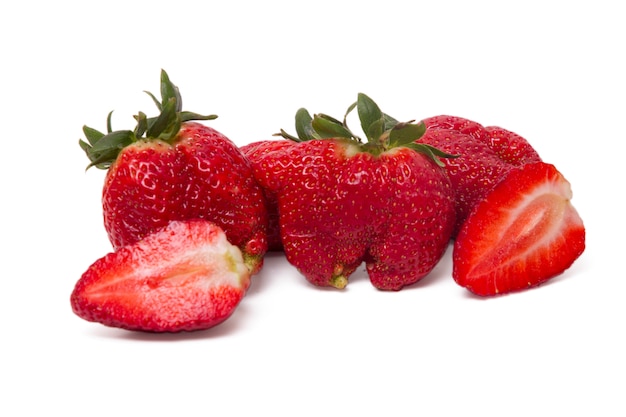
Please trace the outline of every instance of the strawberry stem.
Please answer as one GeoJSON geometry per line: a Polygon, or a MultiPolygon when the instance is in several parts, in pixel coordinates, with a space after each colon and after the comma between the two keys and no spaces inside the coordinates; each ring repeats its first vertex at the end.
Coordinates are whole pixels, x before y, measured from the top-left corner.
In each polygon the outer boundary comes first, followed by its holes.
{"type": "Polygon", "coordinates": [[[333,287],[337,289],[343,289],[347,286],[348,282],[348,280],[345,276],[341,275],[337,276],[333,276],[330,281],[329,284],[333,287]]]}

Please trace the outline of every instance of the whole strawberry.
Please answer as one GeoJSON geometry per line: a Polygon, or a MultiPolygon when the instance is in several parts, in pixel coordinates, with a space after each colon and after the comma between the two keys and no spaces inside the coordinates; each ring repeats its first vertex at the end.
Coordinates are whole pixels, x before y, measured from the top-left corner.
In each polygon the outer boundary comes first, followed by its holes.
{"type": "MultiPolygon", "coordinates": [[[[265,184],[270,184],[275,180],[272,177],[275,172],[267,167],[273,166],[276,159],[280,157],[280,153],[295,142],[283,139],[281,140],[263,140],[245,145],[240,148],[242,152],[249,160],[255,174],[262,175],[265,177],[259,180],[265,184]]],[[[278,207],[278,203],[276,194],[270,190],[278,188],[276,185],[269,185],[263,188],[265,195],[268,217],[268,249],[272,251],[279,251],[283,249],[282,242],[280,237],[278,207]]]]}
{"type": "Polygon", "coordinates": [[[471,211],[476,204],[483,200],[490,190],[507,176],[511,170],[528,163],[538,162],[542,159],[524,138],[510,131],[497,127],[484,127],[480,124],[464,118],[451,116],[437,116],[422,120],[426,126],[426,133],[419,139],[419,143],[429,144],[440,149],[445,152],[457,155],[457,158],[444,158],[445,169],[451,180],[455,193],[456,222],[453,237],[455,237],[471,211]]]}
{"type": "Polygon", "coordinates": [[[108,169],[102,193],[104,224],[112,245],[116,249],[136,242],[174,220],[205,219],[212,221],[224,230],[230,242],[241,249],[251,270],[256,272],[262,264],[262,257],[267,250],[267,216],[263,192],[254,179],[250,165],[236,145],[220,132],[193,120],[213,120],[216,116],[203,116],[182,110],[182,100],[178,89],[163,70],[161,76],[161,102],[150,94],[160,111],[158,117],[149,118],[141,111],[136,117],[137,125],[134,130],[112,131],[109,114],[107,135],[85,126],[84,132],[88,141],[79,141],[91,162],[90,166],[108,169]]]}
{"type": "Polygon", "coordinates": [[[454,223],[454,205],[451,185],[437,156],[448,156],[429,146],[414,142],[424,131],[424,124],[391,122],[368,96],[359,93],[357,102],[349,108],[346,116],[356,107],[367,142],[352,133],[345,123],[323,114],[312,116],[302,108],[296,114],[297,138],[281,131],[280,135],[295,141],[261,163],[254,164],[256,178],[267,192],[276,196],[281,237],[287,259],[312,283],[319,286],[345,287],[351,274],[364,261],[372,284],[381,290],[398,290],[419,280],[429,273],[441,258],[448,244],[454,223]]]}

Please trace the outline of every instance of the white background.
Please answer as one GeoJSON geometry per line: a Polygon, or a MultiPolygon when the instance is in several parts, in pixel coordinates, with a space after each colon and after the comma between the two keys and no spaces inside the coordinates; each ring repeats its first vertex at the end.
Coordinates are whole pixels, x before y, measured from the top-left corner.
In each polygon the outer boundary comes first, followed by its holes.
{"type": "Polygon", "coordinates": [[[556,1],[494,2],[317,1],[139,2],[7,1],[0,6],[1,213],[0,366],[0,416],[261,415],[315,416],[324,415],[529,416],[568,415],[625,416],[626,406],[624,223],[620,194],[624,191],[625,114],[624,16],[616,1],[556,1]],[[240,145],[270,137],[281,128],[293,131],[293,116],[299,107],[338,116],[363,91],[395,118],[410,120],[446,113],[466,117],[487,125],[500,125],[524,135],[546,161],[554,163],[572,184],[575,205],[587,226],[587,249],[571,269],[548,284],[531,291],[489,299],[475,298],[451,279],[451,250],[432,274],[417,285],[397,293],[375,291],[360,268],[345,291],[313,289],[280,254],[272,254],[234,315],[218,328],[193,334],[155,335],[128,332],[82,321],[72,313],[68,299],[74,284],[91,263],[111,250],[101,220],[100,195],[104,172],[84,169],[88,161],[77,145],[84,124],[104,130],[106,114],[114,109],[114,129],[131,128],[137,110],[153,111],[153,104],[142,90],[158,92],[161,67],[181,89],[186,109],[221,116],[210,124],[240,145]]]}

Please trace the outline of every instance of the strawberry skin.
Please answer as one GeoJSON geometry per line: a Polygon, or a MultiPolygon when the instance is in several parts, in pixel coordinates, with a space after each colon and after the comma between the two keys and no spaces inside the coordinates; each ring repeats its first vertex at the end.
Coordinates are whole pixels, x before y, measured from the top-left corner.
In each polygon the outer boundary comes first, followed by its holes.
{"type": "Polygon", "coordinates": [[[456,282],[477,295],[490,296],[522,290],[539,285],[569,268],[585,249],[585,228],[579,215],[571,203],[572,193],[570,184],[552,164],[540,162],[525,165],[512,171],[476,206],[463,225],[454,243],[453,260],[453,276],[456,282]]]}
{"type": "Polygon", "coordinates": [[[101,258],[91,265],[76,284],[71,296],[71,305],[74,313],[85,320],[123,329],[151,332],[173,332],[203,330],[221,323],[231,315],[243,297],[250,283],[250,274],[237,247],[229,243],[223,231],[213,223],[202,220],[174,221],[164,228],[131,245],[126,246],[101,258]]]}
{"type": "Polygon", "coordinates": [[[280,153],[295,142],[281,139],[277,140],[264,140],[255,142],[245,145],[240,148],[241,152],[248,158],[255,178],[264,192],[268,217],[268,228],[267,232],[268,250],[275,251],[281,251],[283,247],[280,235],[277,194],[271,190],[279,188],[276,184],[280,179],[273,176],[278,171],[268,168],[274,166],[276,159],[280,157],[280,153]]]}
{"type": "Polygon", "coordinates": [[[496,126],[489,126],[485,127],[477,122],[461,117],[446,115],[441,115],[428,118],[423,120],[429,130],[443,130],[456,132],[473,137],[477,140],[483,142],[499,159],[508,164],[519,166],[529,163],[540,161],[540,157],[536,151],[525,138],[509,130],[496,126]]]}
{"type": "Polygon", "coordinates": [[[427,132],[431,130],[441,130],[457,132],[466,135],[473,137],[479,141],[487,143],[488,141],[485,134],[485,130],[484,126],[474,121],[460,117],[448,115],[440,115],[427,118],[423,120],[427,127],[427,132]]]}
{"type": "Polygon", "coordinates": [[[486,126],[484,138],[486,138],[488,145],[500,159],[509,164],[516,166],[521,166],[529,163],[540,162],[541,159],[536,151],[525,138],[509,130],[496,126],[486,126]]]}
{"type": "Polygon", "coordinates": [[[456,216],[455,225],[452,237],[456,237],[458,231],[475,205],[482,200],[489,191],[508,174],[512,167],[500,160],[486,144],[474,136],[452,130],[434,129],[428,129],[420,141],[431,145],[451,154],[459,155],[458,157],[444,160],[446,172],[451,181],[455,196],[455,208],[456,216]]]}

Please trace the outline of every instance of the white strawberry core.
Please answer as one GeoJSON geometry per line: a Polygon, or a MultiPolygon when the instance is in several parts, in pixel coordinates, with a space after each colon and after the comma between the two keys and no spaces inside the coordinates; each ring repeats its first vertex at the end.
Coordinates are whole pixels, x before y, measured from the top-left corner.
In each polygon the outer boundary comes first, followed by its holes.
{"type": "Polygon", "coordinates": [[[126,261],[127,271],[116,271],[117,279],[107,281],[107,285],[111,285],[113,281],[122,282],[127,279],[144,280],[150,288],[190,285],[203,288],[227,286],[237,288],[246,288],[249,284],[249,271],[245,264],[240,249],[229,242],[221,228],[213,224],[193,225],[174,221],[164,229],[136,243],[128,254],[131,258],[126,261]]]}
{"type": "Polygon", "coordinates": [[[497,216],[508,221],[507,227],[502,228],[500,235],[488,244],[491,250],[487,251],[483,262],[478,263],[474,269],[474,273],[486,273],[492,268],[494,264],[512,262],[518,259],[523,259],[538,248],[547,247],[556,239],[561,238],[563,228],[565,224],[582,224],[580,217],[570,202],[572,192],[568,181],[562,181],[542,183],[507,206],[501,207],[500,212],[497,216]]]}

